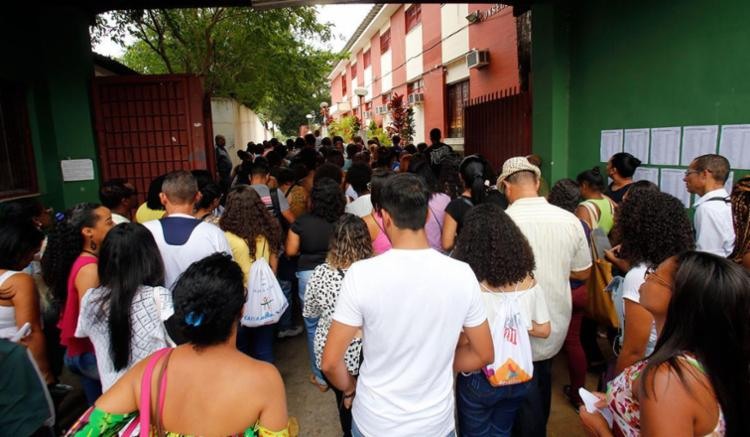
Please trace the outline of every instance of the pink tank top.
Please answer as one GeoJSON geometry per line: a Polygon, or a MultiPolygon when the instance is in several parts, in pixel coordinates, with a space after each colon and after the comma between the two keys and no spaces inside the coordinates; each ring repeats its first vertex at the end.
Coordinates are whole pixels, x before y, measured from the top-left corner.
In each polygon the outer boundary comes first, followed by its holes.
{"type": "Polygon", "coordinates": [[[72,266],[67,285],[67,295],[65,305],[58,327],[61,331],[61,344],[67,347],[67,355],[73,357],[89,352],[93,353],[94,349],[92,344],[88,338],[79,338],[75,337],[75,333],[78,321],[80,305],[78,293],[75,287],[75,279],[82,268],[87,265],[97,263],[97,258],[87,255],[83,255],[78,257],[72,266]]]}
{"type": "Polygon", "coordinates": [[[372,243],[374,255],[379,255],[392,248],[391,243],[384,231],[384,225],[383,227],[382,217],[377,211],[373,211],[372,215],[379,229],[377,236],[372,243]]]}

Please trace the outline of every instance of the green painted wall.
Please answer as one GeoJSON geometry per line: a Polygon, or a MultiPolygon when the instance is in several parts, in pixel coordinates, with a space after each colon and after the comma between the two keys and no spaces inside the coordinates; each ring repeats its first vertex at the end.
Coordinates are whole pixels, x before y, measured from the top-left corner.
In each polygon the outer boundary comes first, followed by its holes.
{"type": "Polygon", "coordinates": [[[599,163],[600,131],[604,129],[639,128],[716,124],[750,123],[750,29],[746,20],[750,15],[750,2],[743,0],[725,0],[711,4],[697,0],[648,2],[637,6],[628,2],[583,0],[568,8],[550,3],[536,4],[533,11],[533,34],[534,150],[555,163],[549,170],[553,181],[565,176],[570,176],[599,163]]]}
{"type": "Polygon", "coordinates": [[[28,91],[29,120],[40,192],[45,202],[59,210],[82,201],[97,201],[99,181],[89,93],[93,68],[88,31],[89,19],[86,13],[76,8],[43,7],[0,16],[0,51],[6,60],[0,70],[0,78],[23,83],[28,91]],[[89,158],[94,160],[97,180],[81,182],[63,182],[59,160],[70,158],[89,158]]]}

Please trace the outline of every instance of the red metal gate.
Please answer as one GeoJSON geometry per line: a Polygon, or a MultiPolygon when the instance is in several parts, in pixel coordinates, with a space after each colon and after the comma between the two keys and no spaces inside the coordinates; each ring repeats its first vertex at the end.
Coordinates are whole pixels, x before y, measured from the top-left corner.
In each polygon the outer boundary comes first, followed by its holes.
{"type": "Polygon", "coordinates": [[[531,97],[529,91],[520,91],[516,88],[511,88],[499,92],[469,100],[464,109],[464,139],[466,155],[478,153],[484,156],[492,165],[494,169],[499,169],[506,159],[515,156],[524,156],[531,153],[531,97]]]}
{"type": "Polygon", "coordinates": [[[124,178],[134,184],[142,202],[152,179],[162,174],[179,169],[213,169],[215,160],[211,135],[210,111],[206,113],[205,98],[200,78],[188,75],[154,75],[150,76],[127,76],[94,78],[92,93],[95,117],[95,126],[102,180],[124,178]]]}

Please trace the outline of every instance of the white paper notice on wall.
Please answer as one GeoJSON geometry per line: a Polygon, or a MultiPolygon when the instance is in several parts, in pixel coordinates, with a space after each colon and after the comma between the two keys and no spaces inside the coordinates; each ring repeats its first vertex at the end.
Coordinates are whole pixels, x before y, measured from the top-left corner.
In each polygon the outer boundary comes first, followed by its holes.
{"type": "Polygon", "coordinates": [[[742,124],[740,125],[723,125],[721,129],[721,133],[719,149],[719,154],[727,158],[731,168],[742,169],[750,169],[750,124],[742,124]]]}
{"type": "Polygon", "coordinates": [[[718,125],[711,125],[707,126],[686,126],[683,128],[682,151],[681,165],[687,166],[697,157],[703,155],[716,153],[716,146],[718,131],[718,125]]]}
{"type": "Polygon", "coordinates": [[[93,161],[90,159],[72,159],[70,160],[62,160],[61,165],[62,173],[64,182],[94,180],[94,170],[93,161]]]}
{"type": "Polygon", "coordinates": [[[660,187],[661,191],[668,193],[682,201],[686,208],[689,208],[691,203],[691,195],[686,189],[683,179],[684,178],[685,170],[679,169],[661,169],[660,187]]]}
{"type": "Polygon", "coordinates": [[[639,159],[643,164],[647,164],[649,161],[649,145],[650,133],[648,128],[643,129],[628,129],[624,130],[624,151],[639,159]]]}
{"type": "Polygon", "coordinates": [[[602,130],[600,140],[600,162],[607,162],[613,154],[623,152],[623,132],[622,128],[617,130],[602,130]]]}
{"type": "Polygon", "coordinates": [[[659,168],[638,167],[635,172],[633,176],[634,181],[646,180],[651,182],[658,186],[659,184],[659,168]]]}
{"type": "Polygon", "coordinates": [[[681,127],[665,127],[661,128],[651,128],[650,164],[655,165],[679,165],[681,131],[681,127]]]}

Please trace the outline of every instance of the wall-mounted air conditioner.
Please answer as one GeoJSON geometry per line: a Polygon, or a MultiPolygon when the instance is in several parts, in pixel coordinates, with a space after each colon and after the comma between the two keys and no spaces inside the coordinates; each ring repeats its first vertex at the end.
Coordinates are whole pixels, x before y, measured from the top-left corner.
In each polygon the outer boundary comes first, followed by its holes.
{"type": "Polygon", "coordinates": [[[408,104],[412,105],[416,105],[421,104],[424,100],[424,94],[422,93],[413,93],[408,96],[408,104]]]}
{"type": "Polygon", "coordinates": [[[489,64],[489,50],[482,50],[472,49],[466,56],[466,62],[468,68],[480,68],[485,66],[489,64]]]}

